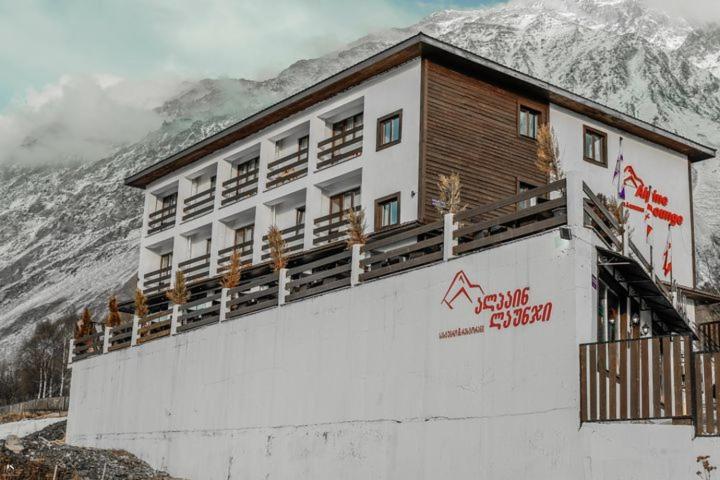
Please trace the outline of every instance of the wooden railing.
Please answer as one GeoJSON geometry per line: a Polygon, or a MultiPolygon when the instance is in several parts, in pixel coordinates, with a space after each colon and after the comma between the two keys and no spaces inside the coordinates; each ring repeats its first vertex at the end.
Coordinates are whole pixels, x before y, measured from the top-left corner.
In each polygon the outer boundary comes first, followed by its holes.
{"type": "Polygon", "coordinates": [[[108,351],[112,351],[128,347],[131,345],[133,323],[132,321],[128,321],[109,329],[109,342],[108,351]]]}
{"type": "MultiPolygon", "coordinates": [[[[302,250],[304,245],[304,224],[298,224],[284,229],[280,232],[285,242],[285,252],[288,253],[296,252],[302,250]]],[[[270,258],[270,246],[269,246],[267,234],[264,234],[262,238],[263,243],[261,260],[266,260],[270,258]]]]}
{"type": "Polygon", "coordinates": [[[610,248],[620,253],[623,249],[623,240],[621,231],[621,227],[613,215],[607,209],[604,204],[583,181],[583,191],[585,196],[583,200],[584,222],[586,227],[593,229],[602,241],[610,248]]]}
{"type": "Polygon", "coordinates": [[[287,291],[286,301],[293,301],[337,289],[350,286],[352,251],[345,250],[331,256],[308,262],[293,267],[287,270],[288,281],[286,285],[287,291]]]}
{"type": "Polygon", "coordinates": [[[138,320],[138,335],[137,342],[140,344],[170,335],[172,315],[172,309],[165,309],[150,314],[138,320]]]}
{"type": "Polygon", "coordinates": [[[333,136],[318,143],[318,158],[317,169],[321,169],[329,167],[361,155],[362,151],[363,134],[355,135],[363,130],[363,125],[359,125],[351,129],[333,136]]]}
{"type": "Polygon", "coordinates": [[[269,189],[291,181],[306,175],[308,170],[308,149],[304,148],[269,163],[268,168],[266,188],[269,189]]]}
{"type": "Polygon", "coordinates": [[[222,183],[223,188],[221,204],[223,206],[234,203],[257,194],[258,190],[258,179],[259,169],[255,169],[236,176],[222,183]]]}
{"type": "Polygon", "coordinates": [[[143,294],[155,293],[159,293],[169,288],[171,275],[171,267],[165,267],[145,274],[143,278],[143,294]]]}
{"type": "Polygon", "coordinates": [[[75,361],[79,360],[103,353],[103,343],[104,331],[94,333],[75,339],[73,349],[73,360],[75,361]]]}
{"type": "Polygon", "coordinates": [[[701,351],[694,354],[694,368],[696,413],[695,426],[697,436],[720,436],[720,351],[701,351]]]}
{"type": "Polygon", "coordinates": [[[187,282],[193,282],[207,278],[209,276],[210,266],[210,253],[198,256],[179,263],[178,267],[184,274],[187,282]]]}
{"type": "Polygon", "coordinates": [[[245,242],[241,243],[222,249],[218,253],[218,273],[222,273],[229,267],[232,255],[234,251],[237,251],[240,256],[240,264],[245,265],[252,263],[253,247],[253,241],[250,240],[245,242]]]}
{"type": "Polygon", "coordinates": [[[454,248],[454,254],[467,253],[519,238],[531,235],[563,225],[567,223],[567,200],[565,192],[566,183],[564,179],[493,203],[462,211],[456,215],[455,220],[461,224],[454,232],[454,237],[458,243],[454,248]],[[522,207],[522,204],[534,201],[535,205],[522,207]]]}
{"type": "Polygon", "coordinates": [[[348,209],[323,216],[315,219],[313,233],[314,237],[313,242],[314,245],[321,245],[346,240],[348,235],[347,232],[348,225],[347,214],[353,210],[357,211],[361,210],[359,205],[353,209],[348,209]]]}
{"type": "Polygon", "coordinates": [[[690,336],[673,335],[580,345],[580,417],[582,422],[692,418],[692,345],[690,336]]]}
{"type": "Polygon", "coordinates": [[[274,307],[278,305],[279,275],[275,272],[244,281],[236,287],[228,290],[227,295],[228,299],[226,302],[226,318],[229,319],[233,318],[265,309],[274,307]]]}
{"type": "Polygon", "coordinates": [[[150,235],[174,226],[176,219],[176,213],[177,205],[171,205],[149,214],[148,229],[147,235],[150,235]]]}
{"type": "Polygon", "coordinates": [[[178,324],[177,331],[181,332],[218,322],[220,317],[221,302],[220,304],[221,292],[218,290],[207,293],[202,291],[199,297],[179,306],[178,324]]]}
{"type": "Polygon", "coordinates": [[[365,247],[366,257],[361,260],[361,269],[360,280],[364,281],[399,272],[425,265],[442,260],[443,256],[444,230],[444,221],[440,221],[416,227],[388,237],[368,242],[365,247]]]}
{"type": "Polygon", "coordinates": [[[184,200],[183,217],[181,218],[185,221],[205,214],[210,212],[214,209],[215,187],[213,187],[193,195],[184,200]]]}

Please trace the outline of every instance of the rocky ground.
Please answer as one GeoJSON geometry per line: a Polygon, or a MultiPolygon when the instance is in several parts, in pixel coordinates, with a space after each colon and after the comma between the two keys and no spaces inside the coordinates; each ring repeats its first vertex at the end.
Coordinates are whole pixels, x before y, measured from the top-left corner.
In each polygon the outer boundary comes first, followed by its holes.
{"type": "Polygon", "coordinates": [[[156,479],[173,480],[167,473],[156,471],[130,453],[120,450],[106,450],[71,446],[64,443],[66,422],[62,421],[54,424],[40,431],[22,438],[12,437],[0,442],[0,480],[30,479],[35,480],[127,480],[156,479]]]}

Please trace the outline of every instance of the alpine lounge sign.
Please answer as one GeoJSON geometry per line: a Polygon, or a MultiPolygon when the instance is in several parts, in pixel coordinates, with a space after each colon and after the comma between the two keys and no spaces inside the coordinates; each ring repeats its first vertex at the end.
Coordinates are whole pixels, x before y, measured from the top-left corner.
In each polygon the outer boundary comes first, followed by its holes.
{"type": "Polygon", "coordinates": [[[635,188],[635,201],[625,200],[625,206],[630,209],[642,213],[646,213],[661,220],[668,222],[669,226],[673,226],[682,225],[684,220],[683,216],[668,209],[668,197],[662,194],[651,186],[646,184],[637,174],[632,166],[629,165],[624,168],[625,176],[623,184],[635,188]]]}
{"type": "Polygon", "coordinates": [[[531,300],[531,290],[530,286],[488,293],[487,294],[480,284],[472,282],[462,269],[454,276],[441,302],[449,310],[462,310],[475,316],[476,322],[471,325],[439,332],[439,338],[444,339],[480,333],[485,333],[486,328],[502,331],[513,328],[526,328],[532,325],[551,321],[553,305],[551,301],[537,303],[531,300]]]}

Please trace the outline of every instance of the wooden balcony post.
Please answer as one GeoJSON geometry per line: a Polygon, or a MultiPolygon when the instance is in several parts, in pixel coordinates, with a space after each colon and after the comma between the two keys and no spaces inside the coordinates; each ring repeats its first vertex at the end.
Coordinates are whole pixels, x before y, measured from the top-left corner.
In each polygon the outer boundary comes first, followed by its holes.
{"type": "Polygon", "coordinates": [[[104,354],[108,353],[110,344],[110,336],[111,328],[107,326],[104,327],[103,342],[103,348],[102,353],[104,354]]]}
{"type": "Polygon", "coordinates": [[[454,248],[457,244],[457,241],[454,237],[454,233],[456,229],[456,223],[454,220],[454,214],[450,213],[445,214],[443,219],[444,223],[443,232],[443,261],[447,261],[455,256],[454,252],[454,248]]]}
{"type": "Polygon", "coordinates": [[[139,318],[137,315],[133,315],[132,327],[131,334],[131,347],[137,345],[138,334],[139,326],[139,318]]]}
{"type": "Polygon", "coordinates": [[[179,320],[179,305],[173,304],[172,309],[170,335],[174,335],[177,333],[177,329],[179,320]]]}
{"type": "Polygon", "coordinates": [[[361,250],[363,245],[355,244],[352,246],[351,265],[351,278],[350,283],[352,288],[360,283],[360,274],[362,273],[361,260],[364,256],[361,250]]]}
{"type": "Polygon", "coordinates": [[[285,300],[287,292],[286,289],[288,279],[287,276],[287,268],[283,268],[278,271],[278,305],[281,306],[285,304],[285,300]]]}
{"type": "Polygon", "coordinates": [[[220,299],[219,322],[222,322],[226,320],[227,307],[227,303],[229,296],[229,289],[225,288],[221,289],[220,299]]]}

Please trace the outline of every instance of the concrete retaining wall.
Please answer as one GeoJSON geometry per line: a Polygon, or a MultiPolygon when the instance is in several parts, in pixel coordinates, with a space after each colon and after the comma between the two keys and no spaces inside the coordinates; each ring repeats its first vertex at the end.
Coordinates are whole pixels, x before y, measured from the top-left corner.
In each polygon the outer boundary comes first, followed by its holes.
{"type": "Polygon", "coordinates": [[[379,280],[76,363],[74,367],[67,441],[76,445],[127,449],[152,465],[178,476],[195,479],[262,478],[328,479],[469,478],[695,478],[694,453],[720,455],[716,440],[691,440],[691,426],[620,425],[580,426],[578,407],[578,342],[589,340],[593,325],[591,274],[594,257],[588,238],[561,240],[556,230],[542,235],[411,272],[379,280]],[[491,310],[505,294],[525,289],[531,318],[492,329],[491,310]],[[548,321],[532,318],[533,306],[553,305],[548,321]],[[478,311],[477,297],[498,296],[478,311]]]}

